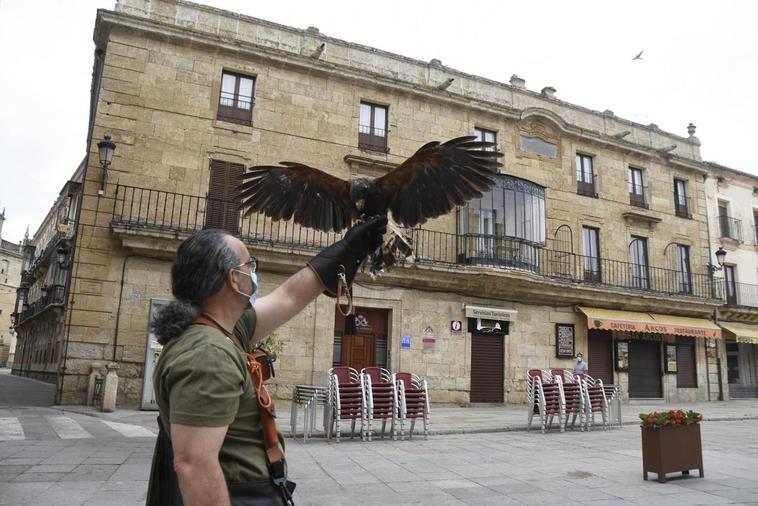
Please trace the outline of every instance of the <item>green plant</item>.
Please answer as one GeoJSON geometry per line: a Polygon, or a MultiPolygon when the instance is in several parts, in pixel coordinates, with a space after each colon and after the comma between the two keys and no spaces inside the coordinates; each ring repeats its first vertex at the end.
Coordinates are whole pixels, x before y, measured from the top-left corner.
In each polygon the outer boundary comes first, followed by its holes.
{"type": "Polygon", "coordinates": [[[671,410],[667,412],[662,412],[640,413],[639,416],[641,420],[641,427],[655,428],[684,426],[698,424],[704,419],[702,414],[690,410],[686,412],[682,410],[671,410]]]}
{"type": "Polygon", "coordinates": [[[278,334],[273,333],[266,337],[267,338],[262,339],[255,344],[255,347],[263,350],[269,354],[275,357],[283,351],[284,347],[284,343],[279,339],[278,334]]]}

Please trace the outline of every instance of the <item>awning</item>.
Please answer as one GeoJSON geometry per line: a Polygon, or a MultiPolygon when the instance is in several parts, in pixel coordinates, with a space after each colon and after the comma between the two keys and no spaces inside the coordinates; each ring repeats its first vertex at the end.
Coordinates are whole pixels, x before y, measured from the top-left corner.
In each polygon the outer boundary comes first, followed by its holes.
{"type": "Polygon", "coordinates": [[[721,328],[708,320],[704,319],[625,311],[586,307],[578,307],[578,309],[587,316],[589,329],[598,329],[619,331],[642,332],[713,338],[721,338],[721,328]]]}
{"type": "Polygon", "coordinates": [[[737,342],[752,344],[758,344],[758,325],[745,324],[728,322],[729,323],[721,322],[719,324],[722,328],[735,335],[737,342]]]}

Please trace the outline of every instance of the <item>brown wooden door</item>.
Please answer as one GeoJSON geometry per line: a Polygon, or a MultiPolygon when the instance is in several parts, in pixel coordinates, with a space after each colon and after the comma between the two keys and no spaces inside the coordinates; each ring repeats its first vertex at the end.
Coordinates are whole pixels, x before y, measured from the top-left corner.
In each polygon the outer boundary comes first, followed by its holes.
{"type": "Polygon", "coordinates": [[[662,397],[661,358],[660,342],[656,341],[640,340],[636,339],[629,341],[629,396],[635,398],[658,398],[662,397]]]}
{"type": "Polygon", "coordinates": [[[504,336],[491,334],[472,334],[471,371],[471,382],[470,401],[484,403],[502,403],[504,399],[504,391],[503,387],[504,377],[504,336]]]}
{"type": "Polygon", "coordinates": [[[337,311],[335,315],[335,354],[332,365],[352,367],[360,371],[362,368],[377,366],[386,368],[388,363],[387,354],[387,348],[388,310],[369,308],[356,308],[356,335],[344,335],[345,317],[337,311]]]}
{"type": "Polygon", "coordinates": [[[588,349],[585,358],[587,360],[588,374],[594,378],[602,380],[604,384],[613,384],[613,378],[612,336],[612,332],[607,330],[590,329],[588,332],[588,349]]]}
{"type": "Polygon", "coordinates": [[[239,177],[244,171],[244,165],[217,160],[211,161],[208,195],[206,206],[205,228],[216,228],[226,230],[233,234],[239,234],[239,220],[240,214],[236,188],[239,182],[239,177]]]}

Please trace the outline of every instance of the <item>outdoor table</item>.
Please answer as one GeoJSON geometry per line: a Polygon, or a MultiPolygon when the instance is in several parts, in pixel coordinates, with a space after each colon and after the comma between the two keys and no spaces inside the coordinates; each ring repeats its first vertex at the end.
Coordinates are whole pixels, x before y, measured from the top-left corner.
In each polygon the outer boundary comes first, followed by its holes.
{"type": "Polygon", "coordinates": [[[311,437],[315,426],[315,421],[317,409],[319,405],[323,406],[324,425],[324,430],[326,429],[327,405],[327,388],[323,386],[309,385],[296,385],[293,390],[291,409],[291,435],[294,439],[296,433],[297,419],[297,412],[299,407],[303,406],[303,437],[304,441],[311,437]]]}

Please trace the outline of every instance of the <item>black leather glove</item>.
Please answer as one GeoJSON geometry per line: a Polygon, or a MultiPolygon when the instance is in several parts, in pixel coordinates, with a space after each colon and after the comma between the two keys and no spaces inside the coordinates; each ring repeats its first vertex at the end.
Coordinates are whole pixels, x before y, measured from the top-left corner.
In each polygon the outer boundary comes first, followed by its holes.
{"type": "Polygon", "coordinates": [[[338,275],[344,271],[347,283],[351,286],[359,266],[367,256],[381,246],[384,235],[386,231],[387,221],[387,216],[375,216],[362,223],[351,228],[342,240],[325,249],[306,263],[314,271],[325,288],[324,294],[336,297],[338,284],[338,275]]]}

